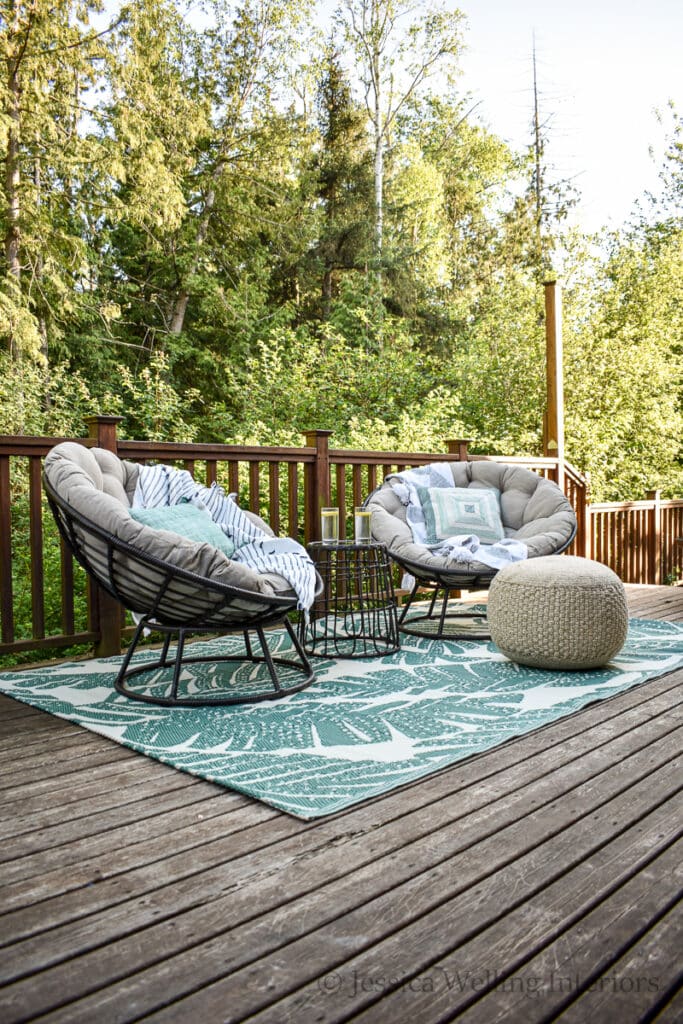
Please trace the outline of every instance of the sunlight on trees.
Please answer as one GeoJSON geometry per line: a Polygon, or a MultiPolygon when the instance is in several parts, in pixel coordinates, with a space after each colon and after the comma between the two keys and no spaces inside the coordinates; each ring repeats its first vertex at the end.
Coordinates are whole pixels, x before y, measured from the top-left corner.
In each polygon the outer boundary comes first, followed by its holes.
{"type": "Polygon", "coordinates": [[[463,14],[426,2],[412,7],[399,0],[340,0],[334,19],[293,0],[207,0],[200,19],[174,0],[133,0],[117,9],[94,2],[0,0],[0,32],[5,59],[0,74],[0,143],[5,170],[0,185],[0,433],[79,433],[86,413],[120,413],[125,435],[154,438],[299,443],[306,427],[332,428],[336,445],[438,449],[446,435],[472,437],[474,451],[539,455],[544,397],[542,278],[553,248],[563,261],[567,457],[591,477],[595,499],[637,498],[656,485],[669,496],[681,493],[681,358],[683,342],[683,119],[673,106],[661,113],[669,134],[658,196],[643,197],[634,219],[620,230],[587,239],[565,227],[571,192],[544,174],[545,229],[539,246],[537,144],[531,129],[529,150],[515,153],[478,119],[477,108],[458,85],[459,60],[468,32],[463,14]]]}

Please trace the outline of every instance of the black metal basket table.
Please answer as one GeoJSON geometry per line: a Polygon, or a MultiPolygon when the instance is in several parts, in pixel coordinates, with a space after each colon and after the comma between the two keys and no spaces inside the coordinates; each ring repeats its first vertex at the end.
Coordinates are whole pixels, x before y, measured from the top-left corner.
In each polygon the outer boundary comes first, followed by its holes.
{"type": "Polygon", "coordinates": [[[398,630],[396,601],[392,578],[392,565],[385,545],[373,541],[361,543],[342,540],[331,543],[313,542],[306,547],[325,585],[311,608],[308,622],[302,618],[300,625],[300,641],[309,655],[333,658],[358,658],[383,656],[397,651],[400,645],[398,630]]]}

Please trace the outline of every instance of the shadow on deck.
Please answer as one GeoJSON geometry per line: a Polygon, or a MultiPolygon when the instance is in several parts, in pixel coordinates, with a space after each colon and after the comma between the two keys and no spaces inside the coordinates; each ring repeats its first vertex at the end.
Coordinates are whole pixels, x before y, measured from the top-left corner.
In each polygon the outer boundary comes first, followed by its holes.
{"type": "MultiPolygon", "coordinates": [[[[1,696],[2,828],[0,1015],[2,1021],[88,1022],[175,1021],[334,1022],[478,1022],[672,1022],[683,1019],[677,960],[681,947],[681,914],[676,912],[681,888],[681,670],[652,681],[355,809],[310,824],[160,764],[55,718],[1,696]]],[[[627,587],[632,615],[683,621],[683,588],[627,587]]]]}

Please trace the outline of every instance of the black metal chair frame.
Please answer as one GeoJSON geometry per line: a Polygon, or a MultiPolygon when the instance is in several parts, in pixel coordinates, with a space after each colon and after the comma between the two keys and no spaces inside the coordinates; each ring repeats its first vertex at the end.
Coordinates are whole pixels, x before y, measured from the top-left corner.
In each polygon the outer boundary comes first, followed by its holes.
{"type": "Polygon", "coordinates": [[[277,699],[302,690],[314,680],[314,673],[308,658],[287,616],[297,607],[295,595],[269,595],[246,590],[209,579],[173,565],[113,535],[68,505],[43,475],[43,485],[60,534],[78,562],[102,588],[129,610],[141,616],[114,683],[116,691],[137,701],[172,707],[189,707],[253,703],[277,699]],[[189,697],[180,692],[180,678],[183,666],[196,663],[240,662],[265,663],[272,688],[251,694],[189,697]],[[243,633],[246,651],[244,655],[184,657],[185,643],[188,634],[225,634],[243,633]],[[131,689],[128,684],[134,676],[172,667],[173,673],[168,696],[157,696],[131,689]],[[157,574],[158,585],[150,600],[136,604],[121,590],[124,582],[135,582],[135,567],[157,574]],[[129,669],[133,655],[145,629],[164,633],[164,641],[158,659],[129,669]],[[299,660],[272,656],[264,632],[266,627],[284,625],[299,660]],[[179,604],[175,609],[170,598],[173,588],[184,584],[203,594],[203,604],[192,611],[179,604]],[[78,537],[77,528],[103,542],[106,554],[102,565],[95,562],[78,537]],[[282,685],[275,665],[285,666],[301,676],[295,684],[282,685]],[[240,611],[233,620],[228,613],[235,602],[246,602],[255,608],[250,612],[240,611]],[[262,654],[255,654],[249,635],[253,631],[257,634],[262,654]],[[169,657],[169,649],[174,635],[178,639],[175,653],[169,657]]]}
{"type": "MultiPolygon", "coordinates": [[[[451,591],[488,589],[498,570],[493,568],[478,572],[469,572],[437,567],[408,559],[389,550],[390,557],[406,572],[415,577],[415,582],[406,602],[402,607],[398,622],[399,632],[423,638],[441,640],[491,640],[490,632],[485,628],[472,628],[457,632],[449,631],[447,625],[450,620],[463,620],[486,619],[486,614],[476,613],[466,609],[448,610],[451,591]],[[419,593],[426,590],[433,591],[427,611],[416,614],[407,619],[408,614],[419,593]],[[418,626],[423,622],[437,623],[437,629],[430,631],[418,626]],[[439,610],[434,614],[438,596],[441,591],[443,596],[439,610]]],[[[569,538],[551,554],[558,555],[567,549],[575,538],[578,526],[576,522],[569,538]]],[[[365,508],[379,488],[363,502],[365,508]]]]}

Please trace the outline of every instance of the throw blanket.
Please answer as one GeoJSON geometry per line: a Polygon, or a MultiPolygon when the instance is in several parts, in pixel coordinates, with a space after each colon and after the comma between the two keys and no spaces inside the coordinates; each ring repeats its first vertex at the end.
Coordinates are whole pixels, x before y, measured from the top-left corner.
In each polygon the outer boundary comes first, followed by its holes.
{"type": "Polygon", "coordinates": [[[465,563],[477,562],[482,563],[492,568],[499,569],[512,562],[526,559],[528,554],[527,546],[523,542],[510,538],[505,538],[492,544],[482,544],[475,535],[464,535],[450,538],[437,547],[431,547],[432,552],[465,563]]]}
{"type": "Polygon", "coordinates": [[[406,508],[406,519],[410,527],[415,543],[428,548],[434,554],[467,564],[475,561],[497,570],[512,562],[527,559],[528,547],[522,542],[507,537],[492,544],[482,544],[475,535],[457,535],[430,547],[428,543],[424,514],[418,493],[417,487],[455,487],[449,463],[435,463],[390,475],[388,479],[392,488],[406,508]]]}
{"type": "Polygon", "coordinates": [[[314,564],[303,547],[291,538],[273,538],[253,522],[225,492],[215,483],[209,488],[197,483],[189,472],[162,465],[147,466],[141,464],[133,502],[133,507],[154,507],[172,505],[185,499],[204,509],[234,543],[236,548],[233,559],[249,566],[259,573],[275,573],[283,577],[296,593],[298,601],[297,607],[307,612],[314,600],[316,577],[314,564]]]}

